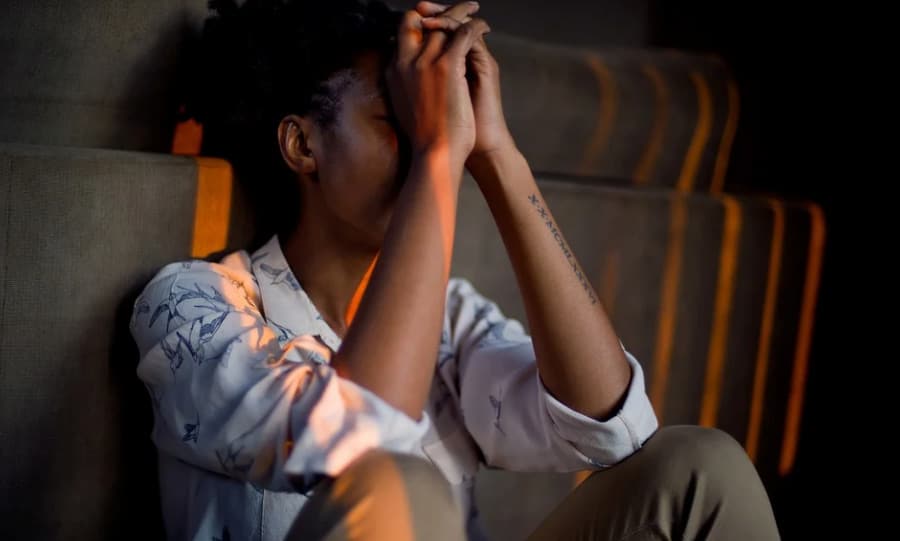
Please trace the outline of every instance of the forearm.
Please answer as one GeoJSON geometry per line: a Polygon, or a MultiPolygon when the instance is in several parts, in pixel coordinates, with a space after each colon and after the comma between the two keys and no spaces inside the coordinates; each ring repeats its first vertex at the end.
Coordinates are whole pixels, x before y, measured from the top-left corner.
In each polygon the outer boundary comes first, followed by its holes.
{"type": "Polygon", "coordinates": [[[617,336],[595,292],[559,228],[541,194],[525,158],[513,147],[468,165],[480,186],[496,222],[512,263],[523,299],[534,345],[539,373],[544,383],[553,395],[572,408],[596,419],[605,419],[613,414],[627,389],[631,373],[617,336]]]}
{"type": "Polygon", "coordinates": [[[339,374],[367,388],[414,419],[420,419],[430,387],[443,319],[445,296],[451,259],[459,178],[463,170],[446,153],[433,152],[414,159],[406,182],[397,200],[393,216],[367,290],[341,348],[332,362],[339,374]]]}

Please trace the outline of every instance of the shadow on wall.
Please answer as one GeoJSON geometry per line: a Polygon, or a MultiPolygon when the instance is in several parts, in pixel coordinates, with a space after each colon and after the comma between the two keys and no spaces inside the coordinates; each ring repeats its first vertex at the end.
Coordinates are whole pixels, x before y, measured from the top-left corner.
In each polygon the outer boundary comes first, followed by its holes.
{"type": "Polygon", "coordinates": [[[180,98],[179,82],[186,80],[185,72],[189,67],[187,61],[187,52],[195,41],[196,21],[187,10],[182,10],[164,23],[152,46],[148,47],[134,64],[127,76],[122,100],[126,105],[122,108],[124,117],[113,123],[115,130],[102,148],[124,148],[164,153],[171,152],[173,134],[175,130],[177,108],[180,98]],[[141,126],[141,130],[136,130],[135,126],[141,126]],[[135,140],[136,135],[142,139],[135,140]]]}
{"type": "Polygon", "coordinates": [[[115,316],[115,329],[110,348],[109,367],[110,381],[109,385],[115,394],[113,402],[118,404],[115,420],[119,437],[118,467],[114,476],[116,485],[111,492],[117,495],[116,499],[110,502],[109,511],[110,523],[105,535],[109,539],[161,539],[165,537],[161,512],[156,449],[150,438],[153,426],[153,413],[147,390],[136,376],[136,367],[139,360],[139,353],[129,330],[129,324],[135,300],[147,281],[142,281],[125,296],[117,308],[115,316]]]}

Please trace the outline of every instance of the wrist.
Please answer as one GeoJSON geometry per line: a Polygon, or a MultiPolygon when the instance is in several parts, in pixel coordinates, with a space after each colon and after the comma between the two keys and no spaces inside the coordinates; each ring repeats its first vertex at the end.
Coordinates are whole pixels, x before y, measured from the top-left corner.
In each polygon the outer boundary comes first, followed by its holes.
{"type": "Polygon", "coordinates": [[[437,161],[450,164],[459,167],[460,172],[465,165],[466,160],[471,151],[471,145],[459,144],[455,144],[448,140],[443,139],[434,141],[414,147],[413,147],[411,156],[413,160],[426,161],[437,161]]]}
{"type": "Polygon", "coordinates": [[[432,144],[420,147],[412,152],[411,170],[418,170],[424,172],[427,177],[436,180],[445,181],[458,188],[461,181],[465,161],[465,154],[458,150],[454,150],[447,144],[432,144]]]}
{"type": "Polygon", "coordinates": [[[527,167],[527,163],[522,153],[510,138],[509,142],[486,151],[482,151],[470,154],[465,163],[466,168],[479,185],[487,183],[498,182],[503,178],[508,176],[510,171],[523,165],[527,167]]]}

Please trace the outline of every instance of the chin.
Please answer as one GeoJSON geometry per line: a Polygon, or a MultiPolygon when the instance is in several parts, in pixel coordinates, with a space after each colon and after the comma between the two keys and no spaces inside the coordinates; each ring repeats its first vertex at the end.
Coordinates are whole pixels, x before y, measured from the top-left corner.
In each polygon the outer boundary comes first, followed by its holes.
{"type": "Polygon", "coordinates": [[[371,229],[371,235],[373,246],[378,245],[376,246],[379,250],[384,242],[390,221],[388,216],[388,218],[379,223],[375,224],[371,229]]]}
{"type": "Polygon", "coordinates": [[[363,252],[379,252],[383,246],[384,240],[384,232],[373,230],[368,231],[360,240],[359,247],[363,252]]]}

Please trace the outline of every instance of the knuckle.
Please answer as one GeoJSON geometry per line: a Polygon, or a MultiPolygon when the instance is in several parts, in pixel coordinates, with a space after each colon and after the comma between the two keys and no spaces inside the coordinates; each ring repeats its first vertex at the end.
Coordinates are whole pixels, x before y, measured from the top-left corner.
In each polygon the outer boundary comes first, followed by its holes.
{"type": "Polygon", "coordinates": [[[407,10],[404,14],[401,20],[401,28],[411,29],[416,27],[416,24],[420,17],[420,16],[416,11],[412,10],[407,10]]]}
{"type": "Polygon", "coordinates": [[[467,15],[477,10],[473,6],[470,2],[459,2],[451,7],[448,11],[449,11],[455,14],[463,15],[467,15]]]}

